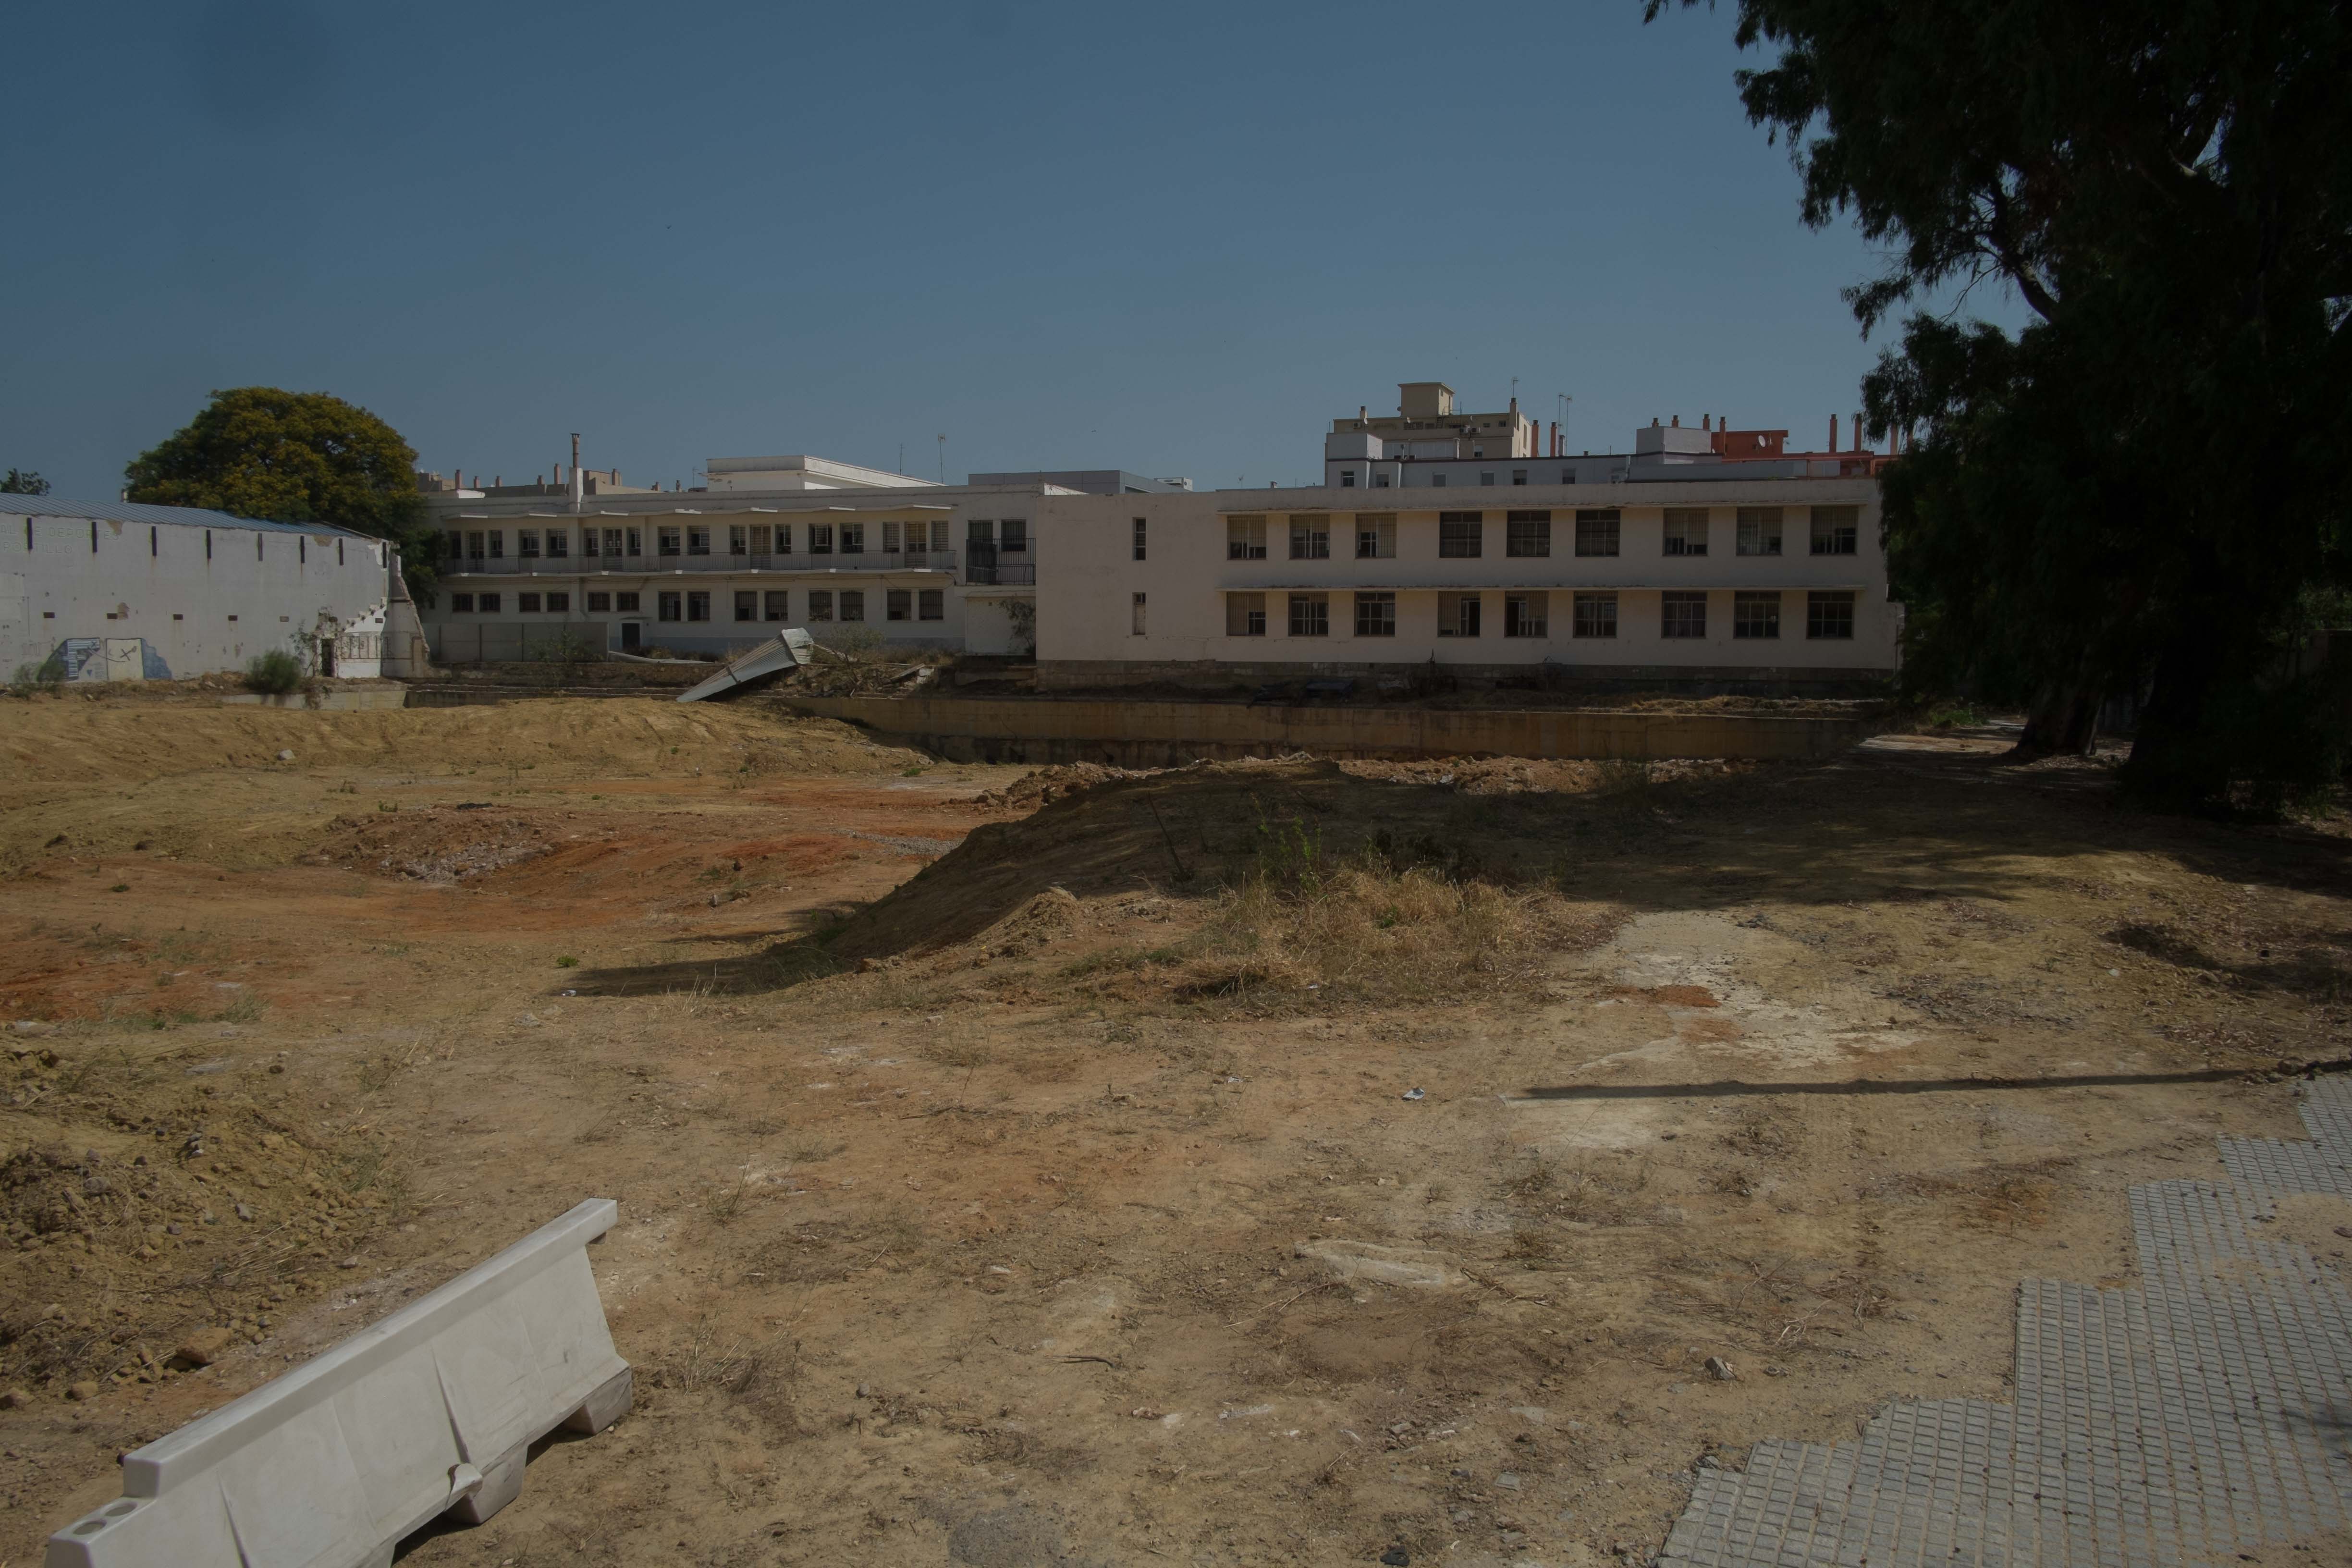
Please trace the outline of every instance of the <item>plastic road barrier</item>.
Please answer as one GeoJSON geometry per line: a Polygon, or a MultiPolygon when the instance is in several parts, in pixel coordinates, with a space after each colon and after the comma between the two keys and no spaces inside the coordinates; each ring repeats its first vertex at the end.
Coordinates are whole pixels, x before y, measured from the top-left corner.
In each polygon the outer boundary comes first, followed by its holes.
{"type": "Polygon", "coordinates": [[[617,1419],[631,1405],[632,1371],[614,1351],[584,1247],[616,1223],[615,1202],[593,1198],[464,1275],[289,1373],[124,1458],[122,1497],[52,1535],[45,1560],[51,1568],[381,1568],[402,1538],[446,1511],[470,1524],[486,1521],[520,1493],[529,1445],[559,1426],[593,1434],[617,1419]]]}

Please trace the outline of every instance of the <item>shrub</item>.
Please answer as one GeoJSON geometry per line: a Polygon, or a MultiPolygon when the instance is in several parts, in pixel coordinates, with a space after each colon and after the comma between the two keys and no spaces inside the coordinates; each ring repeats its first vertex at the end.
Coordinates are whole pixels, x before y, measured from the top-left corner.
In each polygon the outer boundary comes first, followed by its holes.
{"type": "Polygon", "coordinates": [[[10,692],[20,697],[29,697],[36,689],[55,694],[65,683],[66,672],[62,658],[53,654],[49,658],[37,665],[29,662],[19,665],[9,683],[10,692]]]}
{"type": "Polygon", "coordinates": [[[282,649],[268,651],[256,656],[247,662],[244,679],[249,689],[265,694],[286,694],[297,689],[301,683],[303,675],[300,664],[292,653],[282,649]]]}

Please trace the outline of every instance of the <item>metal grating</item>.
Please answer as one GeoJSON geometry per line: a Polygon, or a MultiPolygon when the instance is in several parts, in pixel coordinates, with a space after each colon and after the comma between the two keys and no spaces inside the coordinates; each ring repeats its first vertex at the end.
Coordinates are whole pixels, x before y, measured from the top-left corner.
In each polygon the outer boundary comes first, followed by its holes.
{"type": "Polygon", "coordinates": [[[2221,1139],[2228,1184],[2165,1181],[2131,1189],[2131,1213],[2145,1284],[2110,1292],[2049,1279],[2027,1279],[2019,1289],[2013,1405],[1959,1400],[1893,1405],[1871,1420],[1858,1442],[1831,1446],[1768,1441],[1756,1446],[1743,1472],[1703,1471],[1661,1561],[1691,1568],[2116,1568],[2204,1563],[2352,1522],[2352,1296],[2304,1249],[2261,1236],[2276,1196],[2307,1192],[2352,1196],[2352,1079],[2326,1079],[2309,1085],[2301,1113],[2313,1142],[2221,1139]]]}

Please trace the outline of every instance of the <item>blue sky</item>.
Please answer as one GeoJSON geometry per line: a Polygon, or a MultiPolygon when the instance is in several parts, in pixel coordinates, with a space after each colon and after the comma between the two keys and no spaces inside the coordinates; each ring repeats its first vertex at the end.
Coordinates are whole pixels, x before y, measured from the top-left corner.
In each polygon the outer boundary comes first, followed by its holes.
{"type": "Polygon", "coordinates": [[[336,393],[390,419],[433,469],[527,479],[562,459],[576,428],[588,465],[691,486],[705,457],[813,451],[928,476],[945,470],[1119,466],[1208,486],[1313,479],[1328,420],[1364,404],[1392,413],[1398,380],[1445,379],[1470,407],[1501,407],[1516,374],[1523,408],[1547,421],[1570,393],[1571,449],[1618,450],[1653,416],[1717,414],[1819,443],[1874,358],[1838,294],[1874,265],[1850,230],[1804,230],[1787,158],[1740,114],[1729,10],[1682,12],[1643,27],[1638,0],[1475,8],[1363,4],[743,5],[315,5],[287,0],[111,5],[17,8],[0,30],[16,64],[1,141],[16,224],[0,256],[0,464],[41,469],[62,495],[112,496],[124,462],[189,418],[211,388],[259,384],[336,393]]]}

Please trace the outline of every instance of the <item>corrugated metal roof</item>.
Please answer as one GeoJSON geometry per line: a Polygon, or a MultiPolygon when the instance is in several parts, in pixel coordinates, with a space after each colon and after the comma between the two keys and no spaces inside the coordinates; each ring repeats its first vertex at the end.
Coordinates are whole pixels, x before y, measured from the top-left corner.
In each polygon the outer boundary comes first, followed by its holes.
{"type": "Polygon", "coordinates": [[[0,495],[0,515],[86,519],[122,523],[244,529],[292,535],[341,534],[353,538],[373,538],[356,531],[322,523],[291,523],[246,519],[215,510],[120,501],[81,501],[46,496],[0,495]]]}

